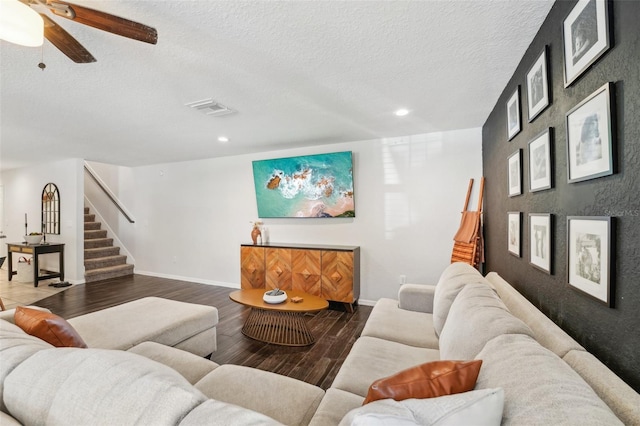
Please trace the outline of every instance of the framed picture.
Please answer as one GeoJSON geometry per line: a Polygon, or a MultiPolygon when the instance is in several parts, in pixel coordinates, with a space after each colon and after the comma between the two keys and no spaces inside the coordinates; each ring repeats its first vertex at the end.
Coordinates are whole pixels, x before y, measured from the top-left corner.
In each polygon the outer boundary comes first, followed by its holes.
{"type": "Polygon", "coordinates": [[[613,303],[611,296],[613,272],[613,217],[583,217],[569,216],[567,220],[568,244],[568,283],[574,288],[611,307],[613,303]]]}
{"type": "Polygon", "coordinates": [[[262,160],[252,161],[255,192],[259,218],[350,218],[355,216],[353,169],[352,151],[339,152],[262,160]]]}
{"type": "Polygon", "coordinates": [[[530,122],[546,108],[550,103],[550,99],[548,77],[547,52],[547,46],[546,46],[527,74],[526,80],[527,86],[528,122],[530,122]]]}
{"type": "Polygon", "coordinates": [[[529,218],[530,264],[543,271],[550,274],[552,273],[552,214],[544,214],[530,213],[529,218]]]}
{"type": "Polygon", "coordinates": [[[508,212],[508,226],[507,230],[508,238],[508,252],[513,255],[517,257],[521,257],[521,224],[522,212],[508,212]]]}
{"type": "Polygon", "coordinates": [[[609,0],[579,0],[563,23],[564,65],[564,74],[565,88],[571,85],[580,75],[600,58],[610,47],[610,27],[609,12],[610,4],[609,0]]]}
{"type": "Polygon", "coordinates": [[[507,103],[507,128],[508,140],[512,139],[519,133],[521,129],[520,116],[520,85],[516,89],[509,99],[507,103]]]}
{"type": "Polygon", "coordinates": [[[581,102],[566,114],[568,161],[568,182],[572,183],[596,178],[613,174],[614,166],[613,162],[614,156],[614,138],[613,107],[614,103],[613,94],[613,83],[607,83],[581,102]]]}
{"type": "Polygon", "coordinates": [[[522,194],[522,170],[521,165],[522,151],[523,150],[519,149],[508,158],[508,191],[509,197],[517,196],[522,194]]]}
{"type": "Polygon", "coordinates": [[[529,182],[530,192],[540,191],[552,188],[553,184],[553,166],[551,153],[552,151],[552,128],[548,128],[529,142],[528,146],[529,168],[529,182]]]}

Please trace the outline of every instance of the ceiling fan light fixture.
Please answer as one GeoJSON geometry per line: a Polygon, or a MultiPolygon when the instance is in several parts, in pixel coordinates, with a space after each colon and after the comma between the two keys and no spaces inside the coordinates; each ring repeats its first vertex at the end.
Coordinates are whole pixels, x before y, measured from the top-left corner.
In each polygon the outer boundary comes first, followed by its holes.
{"type": "Polygon", "coordinates": [[[44,23],[42,18],[37,12],[27,5],[17,0],[0,0],[0,39],[19,45],[33,47],[41,46],[43,44],[44,28],[44,23]]]}

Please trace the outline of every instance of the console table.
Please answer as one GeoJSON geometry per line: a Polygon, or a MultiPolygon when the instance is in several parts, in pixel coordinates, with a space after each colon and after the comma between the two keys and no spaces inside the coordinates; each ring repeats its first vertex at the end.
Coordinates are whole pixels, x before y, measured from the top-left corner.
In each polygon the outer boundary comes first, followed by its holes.
{"type": "Polygon", "coordinates": [[[360,246],[319,245],[282,243],[257,244],[241,244],[241,289],[257,288],[266,289],[279,288],[283,290],[301,291],[327,300],[345,303],[349,311],[353,312],[353,304],[357,302],[360,292],[360,246]]]}
{"type": "Polygon", "coordinates": [[[59,277],[61,281],[64,280],[64,244],[60,243],[32,244],[22,243],[7,243],[8,253],[8,280],[11,281],[13,276],[18,273],[13,270],[12,253],[29,254],[33,255],[34,269],[34,287],[38,287],[39,281],[59,277]],[[58,253],[59,271],[42,275],[39,274],[39,254],[58,253]]]}

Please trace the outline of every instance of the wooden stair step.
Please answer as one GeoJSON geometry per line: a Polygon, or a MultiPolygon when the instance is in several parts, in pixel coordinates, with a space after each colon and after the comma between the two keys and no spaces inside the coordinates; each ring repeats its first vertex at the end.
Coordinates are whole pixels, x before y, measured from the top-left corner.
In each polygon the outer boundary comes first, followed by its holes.
{"type": "Polygon", "coordinates": [[[107,237],[107,230],[87,230],[85,231],[84,232],[84,239],[87,240],[98,239],[107,237]]]}
{"type": "Polygon", "coordinates": [[[125,276],[129,275],[133,275],[134,265],[128,264],[119,265],[101,268],[85,271],[85,281],[86,283],[104,280],[112,278],[125,276]]]}
{"type": "Polygon", "coordinates": [[[119,255],[120,247],[115,246],[103,247],[84,249],[84,259],[91,259],[110,256],[119,255]]]}
{"type": "Polygon", "coordinates": [[[114,256],[110,256],[88,259],[86,259],[84,263],[85,267],[85,271],[91,270],[113,266],[126,264],[126,255],[114,255],[114,256]]]}
{"type": "Polygon", "coordinates": [[[85,249],[102,247],[108,247],[113,245],[113,238],[95,238],[97,239],[85,240],[84,243],[84,247],[85,249]]]}

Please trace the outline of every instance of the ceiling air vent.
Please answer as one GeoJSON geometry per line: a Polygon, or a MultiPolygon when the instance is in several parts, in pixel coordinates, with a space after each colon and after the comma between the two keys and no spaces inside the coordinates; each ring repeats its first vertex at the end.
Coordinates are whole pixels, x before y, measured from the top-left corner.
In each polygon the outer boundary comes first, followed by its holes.
{"type": "Polygon", "coordinates": [[[189,107],[197,110],[207,115],[214,116],[222,116],[235,113],[236,111],[221,104],[214,101],[214,100],[210,98],[206,99],[185,104],[185,105],[189,107]]]}

